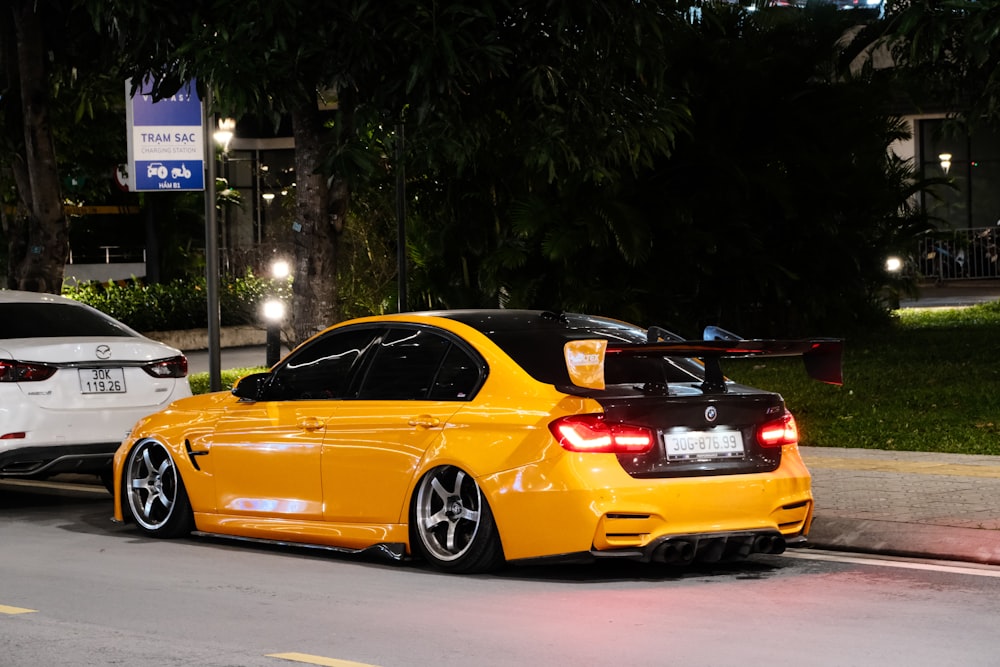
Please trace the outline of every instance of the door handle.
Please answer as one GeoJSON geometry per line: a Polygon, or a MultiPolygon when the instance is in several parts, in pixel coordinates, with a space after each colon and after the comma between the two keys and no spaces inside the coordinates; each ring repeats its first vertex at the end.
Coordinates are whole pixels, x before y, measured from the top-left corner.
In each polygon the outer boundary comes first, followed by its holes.
{"type": "Polygon", "coordinates": [[[439,418],[428,415],[418,415],[420,416],[413,417],[408,420],[408,425],[416,427],[431,428],[440,425],[441,421],[439,418]]]}
{"type": "Polygon", "coordinates": [[[323,421],[317,418],[311,417],[303,418],[298,421],[298,426],[302,429],[308,431],[316,431],[321,429],[326,425],[323,421]]]}

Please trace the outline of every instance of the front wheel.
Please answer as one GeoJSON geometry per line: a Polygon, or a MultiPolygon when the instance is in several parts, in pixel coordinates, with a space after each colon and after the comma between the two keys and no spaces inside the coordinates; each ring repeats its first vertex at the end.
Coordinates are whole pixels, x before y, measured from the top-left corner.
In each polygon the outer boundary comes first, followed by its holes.
{"type": "Polygon", "coordinates": [[[156,440],[146,440],[136,445],[127,456],[122,476],[122,504],[125,515],[130,516],[144,533],[156,537],[169,538],[189,533],[193,527],[193,518],[190,504],[181,477],[167,448],[156,440]]]}
{"type": "Polygon", "coordinates": [[[485,572],[498,568],[504,561],[503,550],[491,510],[482,492],[471,476],[455,466],[443,466],[430,471],[419,481],[411,511],[411,541],[415,548],[430,564],[439,569],[459,573],[485,572]]]}

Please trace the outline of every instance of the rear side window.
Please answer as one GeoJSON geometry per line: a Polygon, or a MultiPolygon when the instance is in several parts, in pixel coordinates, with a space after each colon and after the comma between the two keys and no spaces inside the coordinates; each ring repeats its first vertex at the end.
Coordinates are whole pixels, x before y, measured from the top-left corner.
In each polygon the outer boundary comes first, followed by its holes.
{"type": "Polygon", "coordinates": [[[480,365],[466,351],[449,339],[426,329],[394,329],[382,342],[366,375],[358,397],[363,400],[466,400],[471,397],[479,385],[480,365]]]}
{"type": "Polygon", "coordinates": [[[453,344],[449,350],[435,380],[430,396],[430,400],[466,400],[471,399],[478,389],[482,376],[480,363],[457,345],[453,344]]]}
{"type": "Polygon", "coordinates": [[[133,337],[134,335],[118,322],[99,313],[78,305],[62,303],[2,303],[0,307],[0,339],[74,337],[133,337]]]}

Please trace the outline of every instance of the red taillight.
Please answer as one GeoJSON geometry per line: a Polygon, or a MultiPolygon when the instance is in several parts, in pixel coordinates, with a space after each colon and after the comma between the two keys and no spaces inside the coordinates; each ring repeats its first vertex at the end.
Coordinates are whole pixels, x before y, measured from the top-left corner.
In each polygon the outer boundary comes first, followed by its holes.
{"type": "Polygon", "coordinates": [[[0,440],[11,439],[22,439],[26,438],[26,432],[13,432],[0,435],[0,440]]]}
{"type": "Polygon", "coordinates": [[[551,422],[549,428],[561,446],[568,451],[579,452],[638,454],[650,451],[655,441],[653,431],[647,428],[625,424],[608,424],[601,414],[567,416],[551,422]]]}
{"type": "Polygon", "coordinates": [[[148,364],[143,366],[143,370],[153,377],[160,378],[182,378],[187,376],[188,370],[188,362],[185,356],[181,355],[169,359],[148,364]]]}
{"type": "Polygon", "coordinates": [[[759,427],[757,431],[757,439],[759,444],[764,447],[776,447],[798,443],[798,435],[797,426],[794,418],[791,413],[787,412],[781,418],[767,423],[759,427]]]}
{"type": "Polygon", "coordinates": [[[0,360],[0,382],[26,382],[41,381],[49,378],[56,372],[56,368],[39,364],[13,361],[11,360],[0,360]]]}

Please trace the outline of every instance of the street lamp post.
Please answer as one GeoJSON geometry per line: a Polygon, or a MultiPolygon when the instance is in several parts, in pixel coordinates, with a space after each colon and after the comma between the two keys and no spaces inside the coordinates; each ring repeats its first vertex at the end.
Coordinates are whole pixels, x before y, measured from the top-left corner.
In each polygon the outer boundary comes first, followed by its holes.
{"type": "MultiPolygon", "coordinates": [[[[214,147],[205,162],[205,233],[207,324],[209,363],[209,387],[212,392],[221,390],[221,348],[220,344],[221,316],[219,297],[218,227],[215,177],[216,169],[214,147]]],[[[214,104],[210,86],[206,95],[204,117],[214,119],[214,104]]],[[[205,147],[212,147],[212,134],[211,123],[204,123],[205,147]]]]}
{"type": "Polygon", "coordinates": [[[264,303],[264,317],[266,321],[266,366],[270,368],[274,366],[280,359],[280,333],[281,323],[284,318],[285,312],[285,307],[283,302],[278,299],[270,299],[264,303]]]}
{"type": "MultiPolygon", "coordinates": [[[[222,387],[221,378],[221,310],[219,300],[219,262],[216,173],[216,158],[214,148],[205,163],[206,180],[205,185],[205,206],[206,228],[205,244],[206,264],[206,288],[208,317],[209,385],[210,391],[220,391],[222,387]]],[[[212,146],[210,139],[222,145],[225,151],[236,123],[229,121],[226,127],[213,130],[212,123],[205,123],[204,140],[206,146],[212,146]]],[[[210,87],[206,94],[205,117],[215,120],[213,96],[210,87]]]]}
{"type": "MultiPolygon", "coordinates": [[[[285,317],[285,303],[279,298],[271,298],[263,304],[263,313],[266,324],[266,365],[271,368],[279,361],[281,344],[280,339],[281,325],[285,317]]],[[[286,280],[290,274],[289,264],[283,260],[277,260],[271,263],[271,274],[273,280],[286,280]]]]}

